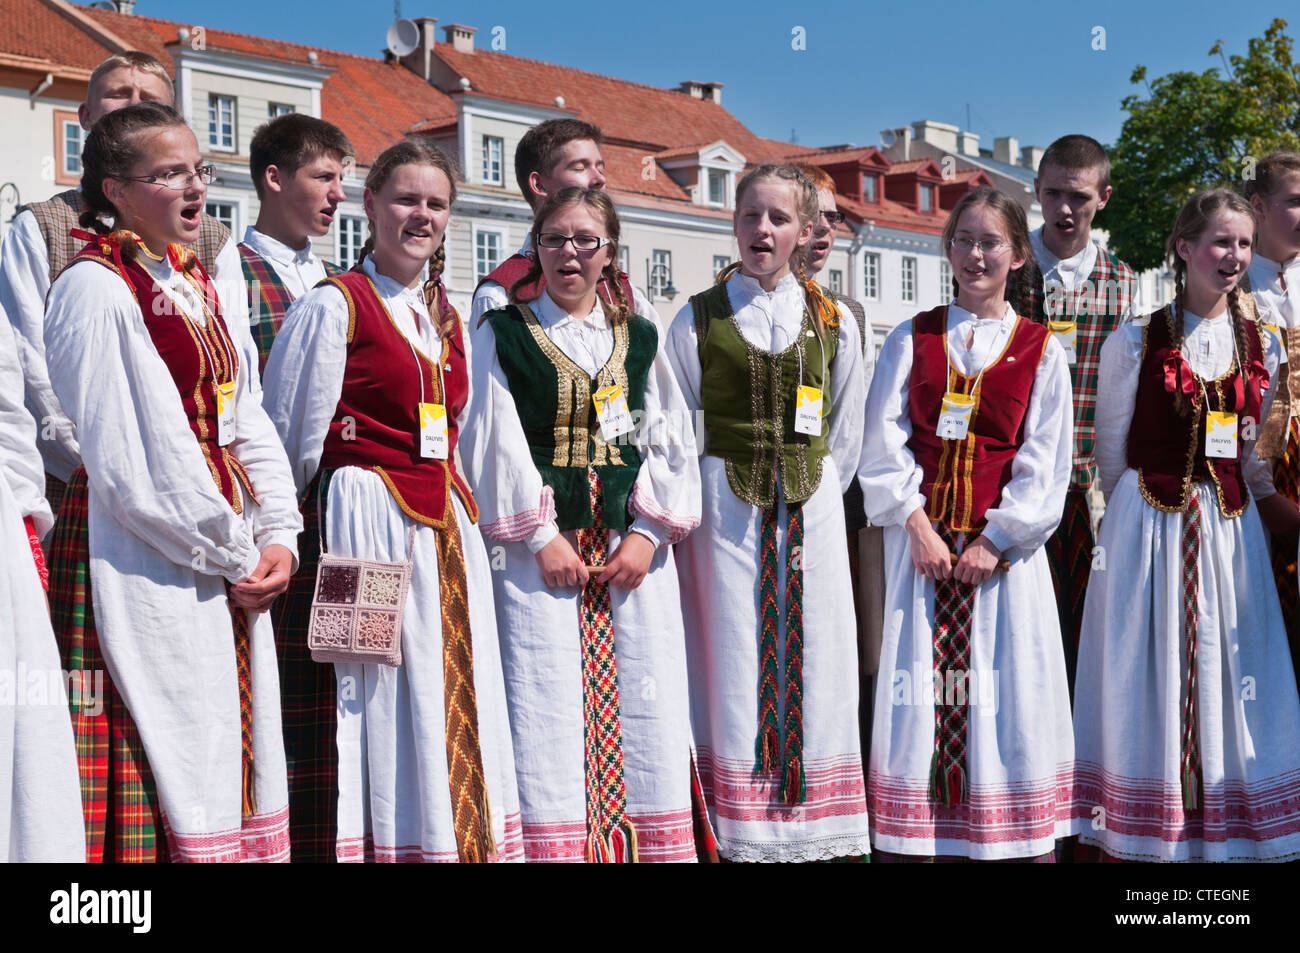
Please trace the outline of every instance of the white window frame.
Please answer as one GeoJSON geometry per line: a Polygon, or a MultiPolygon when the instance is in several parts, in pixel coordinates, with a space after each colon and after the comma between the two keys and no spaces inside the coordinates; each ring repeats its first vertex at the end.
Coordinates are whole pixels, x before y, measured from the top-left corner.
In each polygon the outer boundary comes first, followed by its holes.
{"type": "Polygon", "coordinates": [[[880,287],[881,257],[879,253],[867,251],[864,255],[863,264],[863,300],[874,301],[880,300],[879,293],[880,287]]]}
{"type": "Polygon", "coordinates": [[[952,282],[953,278],[953,274],[950,262],[945,258],[941,257],[939,262],[940,288],[939,304],[946,305],[951,303],[953,299],[952,282]]]}
{"type": "Polygon", "coordinates": [[[472,230],[472,245],[474,280],[475,285],[505,260],[508,256],[507,251],[506,233],[504,229],[496,228],[482,227],[475,225],[472,230]],[[490,236],[496,239],[496,262],[485,270],[480,269],[480,239],[490,236]]]}
{"type": "Polygon", "coordinates": [[[652,249],[649,293],[651,300],[666,300],[667,296],[662,291],[672,285],[672,259],[670,250],[652,249]],[[658,280],[662,277],[662,281],[658,280]]]}
{"type": "Polygon", "coordinates": [[[292,104],[277,102],[268,102],[268,118],[273,119],[283,115],[292,114],[296,112],[296,107],[292,104]]]}
{"type": "Polygon", "coordinates": [[[368,225],[365,215],[345,214],[338,215],[335,231],[336,235],[334,263],[341,268],[351,268],[356,264],[356,260],[344,257],[345,232],[350,229],[345,229],[345,223],[349,224],[353,222],[359,223],[359,229],[357,233],[359,239],[354,250],[358,253],[365,243],[368,225]]]}
{"type": "Polygon", "coordinates": [[[204,212],[210,216],[228,227],[231,234],[237,236],[242,235],[241,217],[241,203],[235,199],[210,195],[205,198],[204,212]],[[229,221],[226,221],[220,213],[212,211],[212,207],[223,207],[229,209],[229,221]]]}
{"type": "Polygon", "coordinates": [[[628,245],[624,244],[620,244],[618,256],[618,269],[625,274],[628,274],[630,270],[630,249],[628,245]]]}
{"type": "Polygon", "coordinates": [[[934,205],[932,187],[928,184],[921,184],[919,187],[918,202],[918,208],[921,213],[929,213],[933,211],[934,205]]]}
{"type": "Polygon", "coordinates": [[[839,269],[829,269],[827,285],[829,291],[842,294],[843,292],[843,272],[839,269]]]}
{"type": "Polygon", "coordinates": [[[878,200],[878,190],[879,192],[878,178],[874,173],[862,173],[862,189],[864,202],[875,204],[878,200]],[[869,182],[871,189],[871,194],[867,195],[867,188],[869,182]]]}
{"type": "Polygon", "coordinates": [[[81,149],[84,142],[84,132],[78,120],[60,119],[60,128],[62,164],[61,175],[69,177],[80,177],[82,170],[80,158],[81,149]],[[69,130],[73,130],[73,136],[69,138],[69,130]],[[75,146],[75,153],[71,150],[70,146],[75,146]],[[75,168],[70,167],[75,163],[75,168]]]}
{"type": "Polygon", "coordinates": [[[211,92],[208,97],[208,145],[211,150],[230,152],[236,152],[238,143],[237,104],[237,97],[211,92]],[[223,125],[223,106],[229,103],[229,117],[230,133],[228,143],[220,131],[223,125]]]}
{"type": "Polygon", "coordinates": [[[900,300],[904,303],[914,304],[916,300],[916,290],[917,260],[915,256],[902,256],[900,270],[900,300]]]}
{"type": "Polygon", "coordinates": [[[504,140],[501,136],[482,135],[482,164],[483,184],[497,186],[504,186],[504,140]]]}
{"type": "Polygon", "coordinates": [[[726,255],[712,255],[712,275],[715,280],[719,273],[731,263],[730,257],[726,255]]]}
{"type": "Polygon", "coordinates": [[[730,175],[727,170],[708,167],[705,171],[706,177],[706,204],[712,207],[723,208],[728,207],[729,183],[730,175]],[[721,198],[714,199],[713,186],[716,180],[720,185],[721,193],[721,198]]]}

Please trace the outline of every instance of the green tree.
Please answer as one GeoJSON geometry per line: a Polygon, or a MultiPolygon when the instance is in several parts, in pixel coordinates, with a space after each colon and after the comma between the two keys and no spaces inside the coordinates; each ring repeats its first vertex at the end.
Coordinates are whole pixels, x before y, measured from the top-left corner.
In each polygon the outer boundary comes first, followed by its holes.
{"type": "MultiPolygon", "coordinates": [[[[1100,214],[1097,224],[1109,231],[1111,248],[1138,271],[1159,266],[1163,258],[1165,239],[1181,204],[1198,189],[1222,186],[1237,188],[1253,173],[1254,161],[1277,149],[1300,151],[1300,66],[1292,60],[1293,41],[1285,32],[1286,20],[1274,19],[1262,37],[1249,40],[1247,56],[1232,55],[1223,65],[1200,73],[1179,70],[1146,83],[1146,68],[1136,66],[1130,82],[1145,85],[1147,96],[1129,95],[1120,104],[1128,114],[1116,143],[1111,147],[1112,181],[1118,199],[1100,214]]],[[[1221,39],[1208,54],[1224,57],[1221,39]]]]}

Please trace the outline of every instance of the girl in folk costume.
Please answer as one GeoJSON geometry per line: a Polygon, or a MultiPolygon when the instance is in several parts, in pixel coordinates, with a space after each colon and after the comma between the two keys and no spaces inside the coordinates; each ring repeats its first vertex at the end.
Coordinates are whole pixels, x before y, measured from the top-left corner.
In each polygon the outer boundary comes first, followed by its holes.
{"type": "Polygon", "coordinates": [[[742,258],[679,312],[669,333],[668,354],[689,408],[703,414],[702,527],[678,545],[693,725],[700,779],[721,854],[731,860],[805,861],[868,853],[869,836],[857,724],[857,650],[841,496],[856,469],[862,430],[862,352],[858,329],[811,282],[801,285],[790,271],[791,254],[809,241],[818,209],[816,189],[801,171],[768,164],[749,172],[738,185],[734,228],[742,258]]]}
{"type": "Polygon", "coordinates": [[[1015,200],[985,187],[963,196],[946,222],[943,238],[954,276],[955,301],[899,324],[884,344],[870,389],[860,475],[868,517],[885,526],[886,609],[868,781],[874,847],[882,858],[945,856],[976,860],[1053,859],[1055,839],[1068,835],[1073,744],[1064,658],[1055,606],[1041,596],[1053,590],[1043,545],[1061,518],[1071,461],[1071,388],[1065,353],[1046,330],[1023,315],[1027,289],[1021,281],[1008,296],[1008,283],[1034,260],[1024,213],[1015,200]]]}
{"type": "Polygon", "coordinates": [[[516,784],[491,591],[491,572],[479,528],[477,506],[454,461],[470,400],[466,337],[442,287],[443,240],[455,194],[452,165],[441,152],[414,139],[387,148],[370,167],[363,196],[371,233],[355,269],[325,280],[293,304],[274,345],[264,376],[265,402],[286,446],[313,540],[346,564],[309,566],[296,580],[290,603],[305,638],[310,615],[322,645],[337,639],[336,612],[306,602],[315,590],[317,603],[383,598],[398,615],[384,614],[389,629],[373,628],[368,613],[362,639],[394,650],[384,661],[363,661],[359,653],[337,663],[337,860],[468,862],[522,859],[516,784]],[[358,560],[388,564],[387,579],[410,565],[409,588],[375,587],[358,560]],[[426,264],[432,277],[420,284],[426,264]]]}
{"type": "Polygon", "coordinates": [[[1075,809],[1079,839],[1116,858],[1165,861],[1285,860],[1300,857],[1300,707],[1259,516],[1250,502],[1274,495],[1269,468],[1254,452],[1258,423],[1268,415],[1280,354],[1278,342],[1248,318],[1249,295],[1239,285],[1250,263],[1255,220],[1249,204],[1228,189],[1195,194],[1179,212],[1167,248],[1175,273],[1175,303],[1118,329],[1102,348],[1096,453],[1108,505],[1099,540],[1106,571],[1094,573],[1086,601],[1075,703],[1077,754],[1075,809]]]}
{"type": "Polygon", "coordinates": [[[531,861],[694,861],[689,764],[690,736],[685,650],[676,568],[670,548],[699,524],[699,478],[691,421],[651,321],[633,314],[617,278],[619,223],[613,203],[603,191],[569,187],[549,195],[538,210],[531,236],[538,260],[512,291],[516,304],[487,313],[475,345],[475,404],[461,452],[483,510],[483,532],[502,542],[503,563],[493,575],[522,806],[526,858],[531,861]],[[607,311],[596,294],[602,280],[612,289],[615,306],[607,311]]]}
{"type": "Polygon", "coordinates": [[[194,134],[171,108],[146,102],[113,112],[99,120],[82,149],[85,247],[52,285],[45,328],[51,384],[77,430],[84,464],[71,478],[63,512],[52,545],[51,598],[65,667],[87,679],[106,668],[109,683],[102,707],[72,706],[85,805],[88,857],[93,860],[288,860],[287,795],[273,636],[266,608],[288,585],[301,526],[285,453],[255,395],[255,368],[241,358],[251,348],[246,321],[226,323],[209,275],[185,245],[195,236],[212,167],[202,165],[194,134]],[[113,216],[113,232],[101,225],[102,216],[113,216]]]}
{"type": "MultiPolygon", "coordinates": [[[[43,464],[37,448],[35,422],[23,404],[23,378],[13,333],[6,322],[0,322],[0,555],[0,684],[0,722],[0,861],[81,862],[85,857],[85,835],[75,748],[68,711],[67,681],[62,675],[44,592],[48,579],[40,539],[49,531],[54,519],[43,493],[43,464]]],[[[73,690],[83,699],[79,679],[73,690]]]]}

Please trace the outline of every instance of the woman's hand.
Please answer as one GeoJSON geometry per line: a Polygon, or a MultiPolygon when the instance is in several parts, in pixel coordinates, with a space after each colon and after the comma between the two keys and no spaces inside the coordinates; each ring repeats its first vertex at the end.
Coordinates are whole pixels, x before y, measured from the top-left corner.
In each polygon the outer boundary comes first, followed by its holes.
{"type": "Polygon", "coordinates": [[[630,590],[637,588],[644,580],[657,547],[642,533],[629,532],[624,537],[607,563],[601,580],[608,585],[630,590]]]}
{"type": "Polygon", "coordinates": [[[231,586],[229,596],[235,605],[256,613],[265,612],[275,599],[286,590],[290,581],[294,555],[285,546],[274,544],[261,551],[259,563],[246,580],[231,586]]]}
{"type": "Polygon", "coordinates": [[[549,588],[563,588],[585,585],[589,575],[583,562],[563,535],[558,535],[534,555],[546,584],[549,588]]]}
{"type": "Polygon", "coordinates": [[[968,544],[953,568],[953,574],[957,581],[977,586],[988,580],[996,569],[1001,555],[1000,551],[982,535],[968,544]]]}
{"type": "Polygon", "coordinates": [[[915,568],[922,576],[938,580],[948,579],[952,569],[949,549],[933,528],[923,509],[919,508],[909,516],[904,524],[910,538],[912,559],[915,568]]]}

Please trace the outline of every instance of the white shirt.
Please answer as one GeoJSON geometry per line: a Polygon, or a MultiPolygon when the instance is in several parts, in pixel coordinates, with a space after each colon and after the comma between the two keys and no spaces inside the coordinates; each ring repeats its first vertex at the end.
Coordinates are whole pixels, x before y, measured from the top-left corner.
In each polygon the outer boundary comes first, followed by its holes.
{"type": "MultiPolygon", "coordinates": [[[[37,422],[39,447],[46,471],[65,482],[82,460],[76,432],[53,392],[45,356],[44,325],[46,298],[50,288],[49,253],[34,214],[26,210],[15,217],[0,250],[0,310],[14,328],[25,385],[25,403],[37,422]]],[[[247,292],[236,242],[228,240],[218,252],[213,277],[227,324],[248,324],[247,292]]],[[[249,353],[256,368],[256,347],[248,336],[249,353]]]]}
{"type": "Polygon", "coordinates": [[[43,537],[53,523],[53,515],[44,497],[45,473],[37,447],[36,428],[32,417],[23,404],[23,380],[13,332],[7,323],[0,321],[0,479],[6,483],[18,506],[19,516],[32,517],[37,534],[43,537]]]}
{"type": "MultiPolygon", "coordinates": [[[[258,231],[254,226],[247,226],[242,243],[268,262],[294,299],[299,298],[327,276],[323,262],[314,255],[312,244],[309,240],[304,248],[296,250],[278,240],[258,231]]],[[[249,318],[255,324],[258,318],[255,308],[249,318]]]]}
{"type": "Polygon", "coordinates": [[[1254,294],[1261,319],[1268,323],[1286,327],[1300,327],[1300,255],[1284,263],[1275,262],[1256,253],[1252,258],[1248,271],[1251,288],[1254,294]]]}
{"type": "Polygon", "coordinates": [[[1098,247],[1089,241],[1082,250],[1069,258],[1061,259],[1047,247],[1043,239],[1043,225],[1030,233],[1031,243],[1045,283],[1063,288],[1067,292],[1074,293],[1079,291],[1094,269],[1098,255],[1098,247]]]}
{"type": "MultiPolygon", "coordinates": [[[[1095,452],[1104,494],[1108,499],[1127,468],[1128,440],[1136,398],[1142,358],[1143,324],[1128,322],[1111,334],[1102,348],[1099,365],[1095,452]]],[[[1204,380],[1216,379],[1229,369],[1235,354],[1235,340],[1226,310],[1209,320],[1185,311],[1185,334],[1181,351],[1194,373],[1204,380]]],[[[1274,494],[1270,462],[1261,460],[1254,450],[1254,440],[1246,440],[1240,429],[1242,469],[1250,492],[1258,500],[1274,494]]],[[[1261,410],[1261,421],[1266,418],[1273,397],[1281,351],[1276,335],[1261,334],[1270,381],[1261,410]]],[[[1152,317],[1151,321],[1164,320],[1163,310],[1152,317]]]]}

